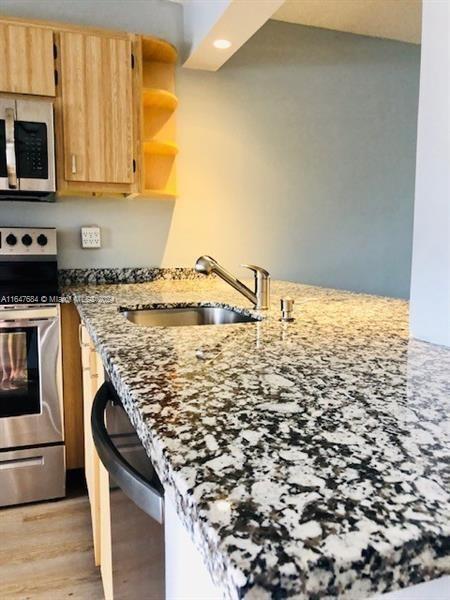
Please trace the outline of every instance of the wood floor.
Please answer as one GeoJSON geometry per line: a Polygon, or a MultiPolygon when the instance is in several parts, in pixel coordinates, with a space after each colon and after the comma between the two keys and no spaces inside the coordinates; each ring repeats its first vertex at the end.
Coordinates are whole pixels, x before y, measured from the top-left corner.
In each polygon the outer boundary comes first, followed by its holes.
{"type": "Polygon", "coordinates": [[[81,600],[104,600],[99,571],[94,565],[89,505],[86,495],[74,494],[63,500],[0,510],[0,600],[61,600],[67,598],[81,600]]]}

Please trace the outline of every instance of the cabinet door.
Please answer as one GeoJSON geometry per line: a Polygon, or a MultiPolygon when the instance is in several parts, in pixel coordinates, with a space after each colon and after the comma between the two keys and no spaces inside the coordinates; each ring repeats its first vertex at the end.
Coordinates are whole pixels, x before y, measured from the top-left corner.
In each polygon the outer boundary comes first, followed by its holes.
{"type": "Polygon", "coordinates": [[[84,442],[83,417],[81,362],[81,355],[79,343],[79,328],[80,320],[75,304],[61,304],[61,331],[62,353],[63,387],[65,440],[66,454],[66,466],[67,470],[82,468],[84,464],[84,454],[83,450],[84,442]]]}
{"type": "Polygon", "coordinates": [[[93,398],[98,387],[103,381],[103,370],[98,368],[100,361],[87,331],[83,325],[81,331],[81,354],[82,360],[84,423],[84,439],[85,473],[90,504],[93,535],[94,555],[95,565],[100,565],[101,558],[100,525],[99,469],[100,463],[92,437],[90,418],[93,398]]]}
{"type": "Polygon", "coordinates": [[[63,32],[61,36],[61,71],[65,178],[69,181],[113,183],[133,183],[133,117],[132,92],[131,40],[79,33],[63,32]]]}
{"type": "Polygon", "coordinates": [[[53,34],[51,30],[37,27],[13,24],[0,23],[0,92],[55,96],[55,90],[53,44],[53,34]]]}
{"type": "Polygon", "coordinates": [[[99,460],[99,491],[100,513],[100,530],[101,534],[100,543],[100,568],[105,600],[114,600],[113,580],[112,559],[111,517],[110,502],[110,488],[109,473],[99,460]]]}

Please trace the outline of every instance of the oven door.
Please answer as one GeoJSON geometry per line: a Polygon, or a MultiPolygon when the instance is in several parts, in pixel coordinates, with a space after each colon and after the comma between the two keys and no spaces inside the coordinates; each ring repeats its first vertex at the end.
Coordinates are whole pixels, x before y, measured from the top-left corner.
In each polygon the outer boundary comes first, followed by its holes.
{"type": "Polygon", "coordinates": [[[60,346],[59,308],[55,306],[24,308],[19,307],[0,310],[0,449],[13,448],[59,442],[63,441],[60,346]]]}

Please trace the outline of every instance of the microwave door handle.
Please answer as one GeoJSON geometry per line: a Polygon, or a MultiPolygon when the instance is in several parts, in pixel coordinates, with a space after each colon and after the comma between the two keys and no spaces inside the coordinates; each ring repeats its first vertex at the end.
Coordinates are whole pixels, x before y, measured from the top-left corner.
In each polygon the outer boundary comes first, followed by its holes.
{"type": "Polygon", "coordinates": [[[15,114],[13,108],[5,108],[5,122],[6,144],[6,160],[8,183],[8,187],[11,189],[17,189],[18,185],[17,177],[16,164],[15,147],[14,126],[15,114]]]}
{"type": "Polygon", "coordinates": [[[99,458],[115,482],[130,499],[142,510],[159,523],[163,523],[164,517],[164,492],[149,481],[143,478],[140,473],[125,460],[115,446],[110,437],[105,426],[105,419],[104,412],[109,401],[114,397],[115,393],[111,391],[109,382],[104,382],[95,395],[92,406],[91,419],[92,436],[99,458]]]}

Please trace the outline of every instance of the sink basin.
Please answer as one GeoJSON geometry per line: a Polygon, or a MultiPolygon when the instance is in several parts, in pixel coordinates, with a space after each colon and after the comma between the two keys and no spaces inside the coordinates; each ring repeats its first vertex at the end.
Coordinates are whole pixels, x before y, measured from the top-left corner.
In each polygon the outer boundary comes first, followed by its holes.
{"type": "Polygon", "coordinates": [[[153,327],[158,326],[162,327],[181,326],[208,325],[245,323],[253,323],[261,320],[250,315],[241,313],[228,308],[216,307],[171,307],[169,308],[160,308],[129,310],[124,310],[123,315],[130,321],[138,326],[153,327]]]}

